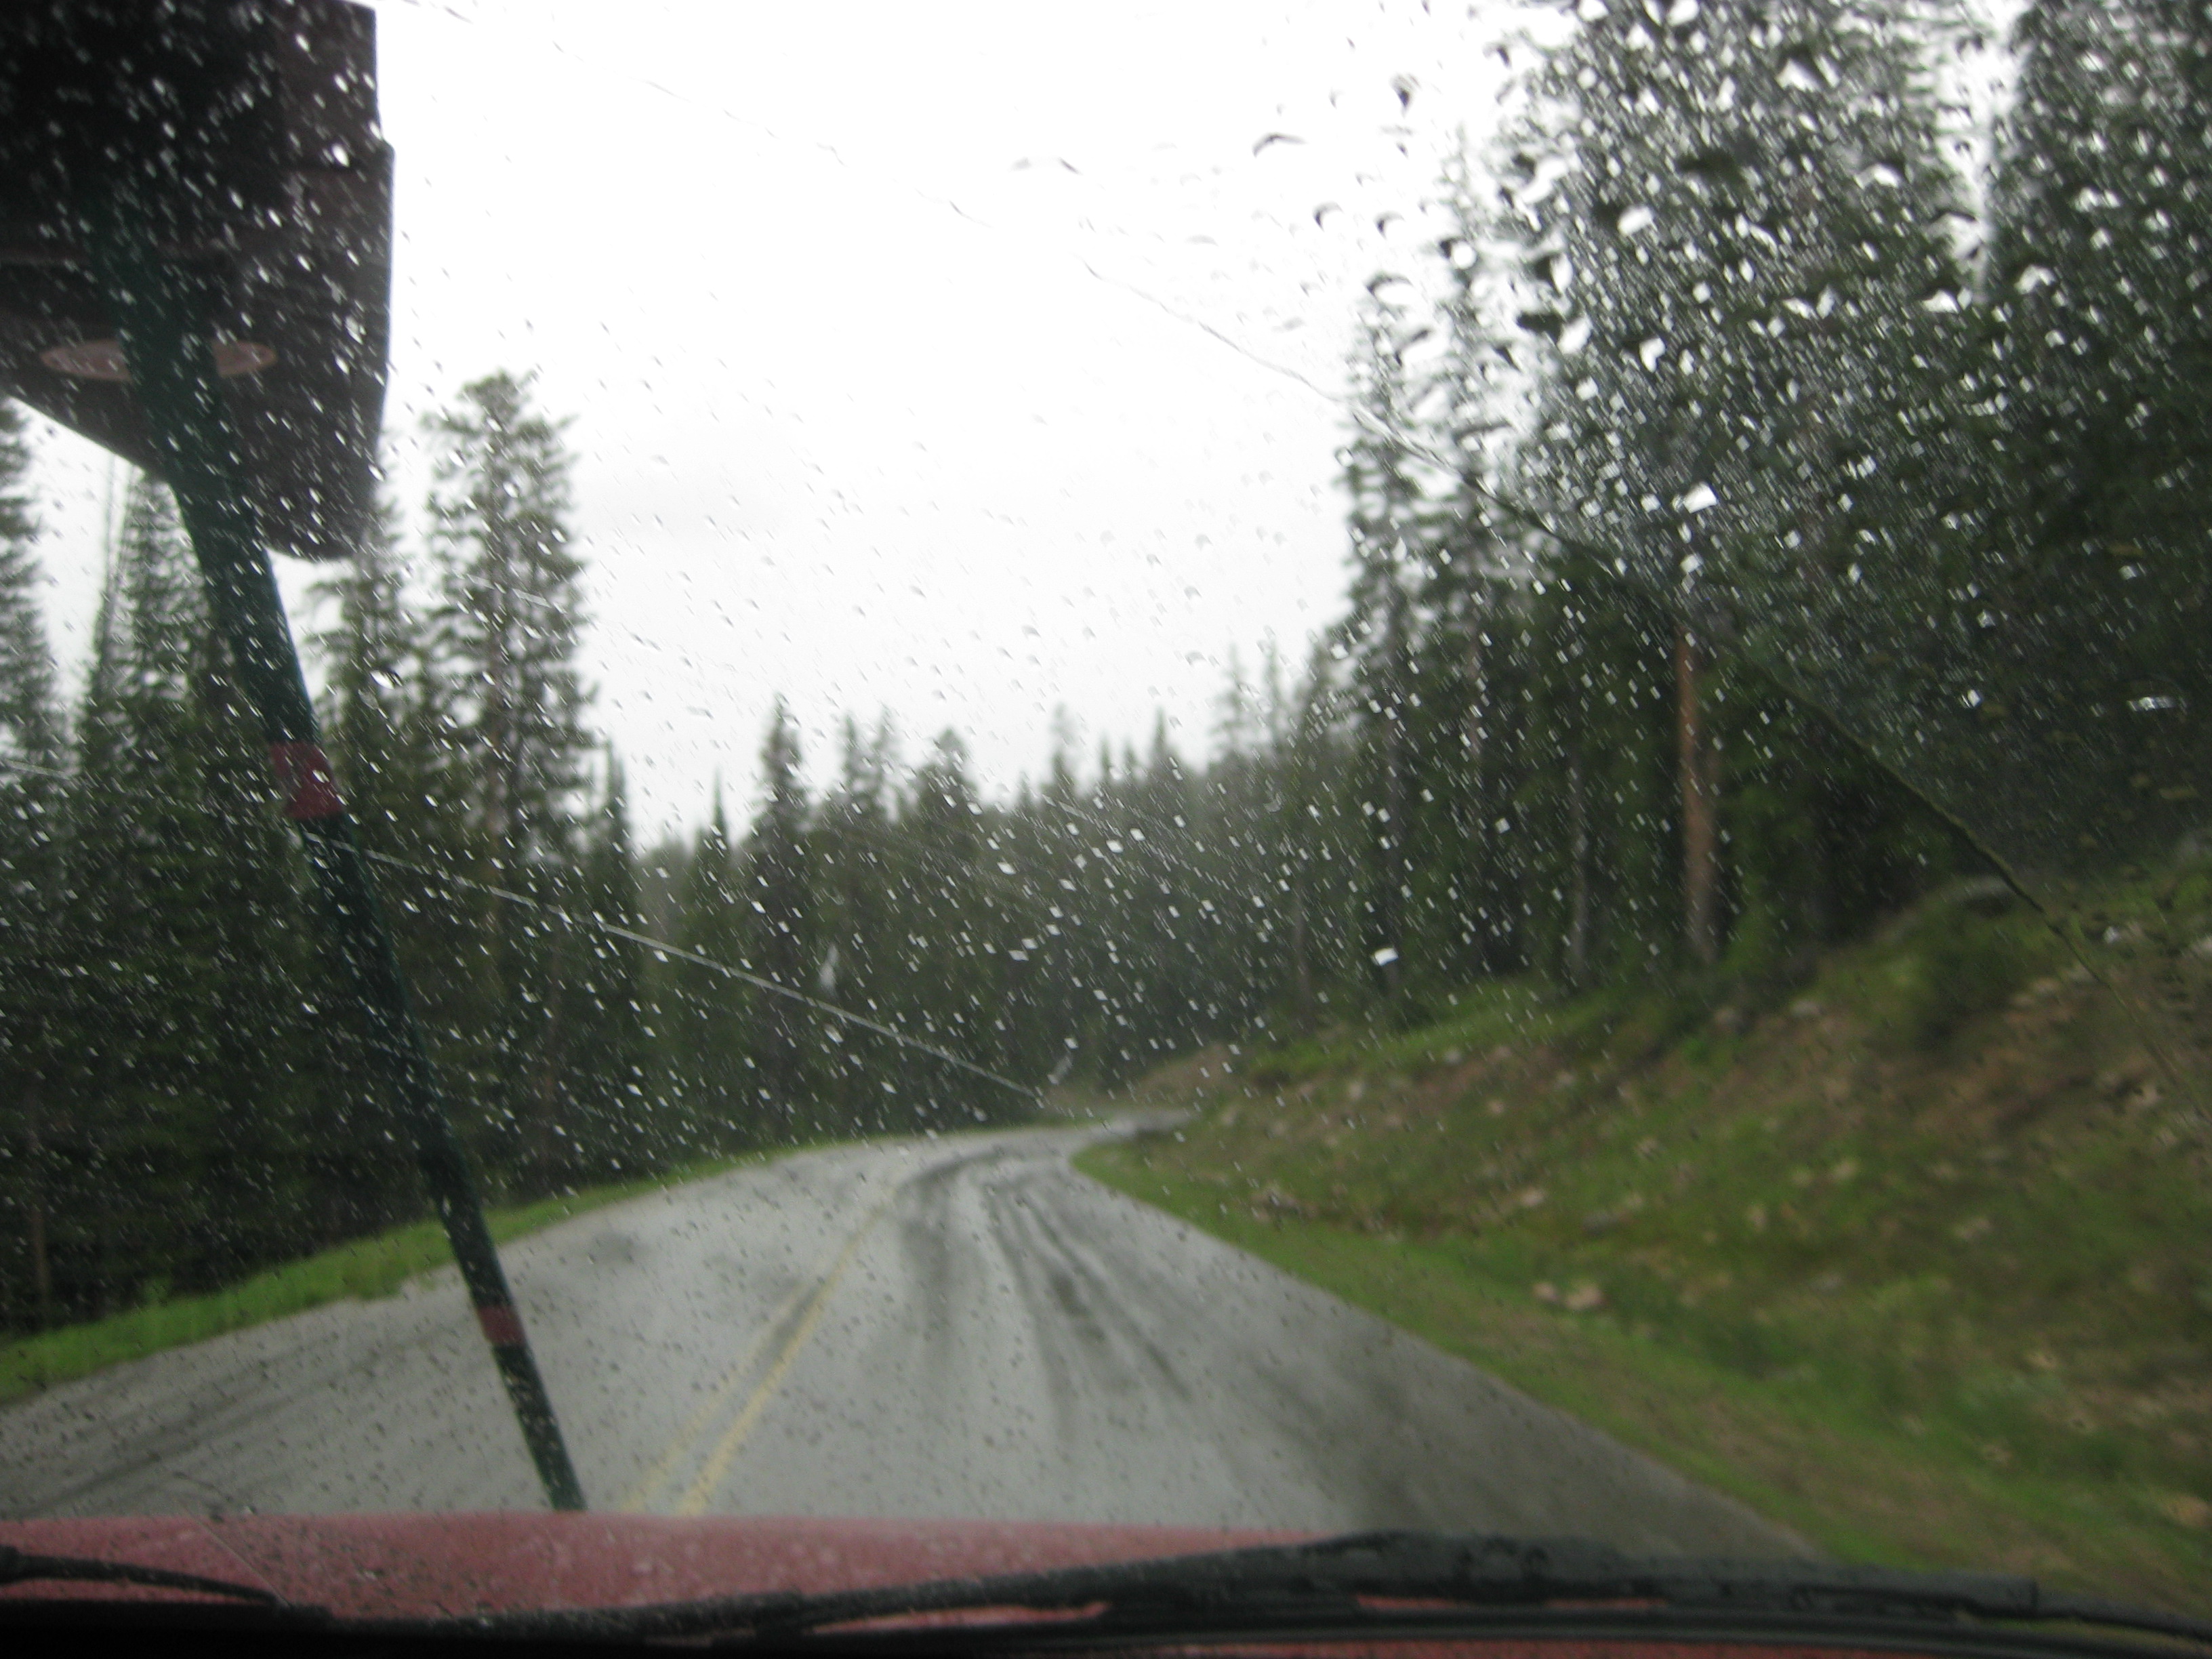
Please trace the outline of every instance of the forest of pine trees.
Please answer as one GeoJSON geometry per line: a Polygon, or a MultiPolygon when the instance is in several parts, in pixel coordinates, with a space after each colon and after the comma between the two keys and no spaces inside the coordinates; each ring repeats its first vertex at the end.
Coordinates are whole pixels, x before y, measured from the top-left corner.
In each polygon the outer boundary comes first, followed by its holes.
{"type": "MultiPolygon", "coordinates": [[[[2211,672],[2204,538],[2212,519],[2212,13],[2185,0],[2036,0],[2017,26],[2015,88],[1985,177],[1960,171],[1941,71],[1966,26],[1942,7],[1887,0],[1583,0],[1580,25],[1521,86],[1504,136],[1444,181],[1458,223],[1416,269],[1379,275],[1353,331],[1344,606],[1302,660],[1231,661],[1211,749],[1073,751],[1064,718],[1045,777],[991,799],[951,731],[907,754],[891,718],[846,720],[834,756],[809,757],[781,703],[766,720],[750,813],[715,793],[687,842],[641,849],[628,824],[621,762],[592,731],[566,433],[509,374],[469,385],[434,426],[435,484],[416,538],[397,513],[325,589],[317,659],[333,754],[373,854],[423,1019],[492,1190],[519,1198],[806,1137],[1014,1121],[1063,1080],[1111,1087],[1206,1042],[1266,1045],[1348,1022],[1412,1023],[1487,975],[1533,975],[1565,992],[1658,981],[1785,992],[1818,951],[1993,858],[2039,881],[2159,860],[2202,821],[2211,672]]],[[[270,809],[172,507],[158,485],[131,483],[76,707],[64,710],[38,614],[38,509],[21,420],[0,414],[0,1322],[31,1329],[202,1286],[421,1212],[416,1179],[329,1006],[294,848],[270,809]]]]}

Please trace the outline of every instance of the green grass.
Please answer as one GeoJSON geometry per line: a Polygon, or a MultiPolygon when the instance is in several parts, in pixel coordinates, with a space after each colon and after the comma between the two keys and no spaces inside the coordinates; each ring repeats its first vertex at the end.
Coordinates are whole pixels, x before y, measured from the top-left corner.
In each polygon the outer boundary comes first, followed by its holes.
{"type": "Polygon", "coordinates": [[[1483,1053],[1501,1042],[1528,1040],[1533,1033],[1555,1034],[1562,1010],[1587,1016],[1586,1010],[1569,1008],[1538,980],[1526,977],[1493,981],[1450,995],[1446,1000],[1452,1012],[1438,1022],[1407,1031],[1364,1030],[1345,1026],[1255,1056],[1243,1073],[1255,1083],[1281,1085],[1355,1066],[1377,1070],[1459,1063],[1468,1054],[1483,1053]]]}
{"type": "MultiPolygon", "coordinates": [[[[269,1269],[221,1291],[181,1297],[0,1345],[0,1403],[87,1376],[101,1369],[350,1298],[374,1298],[394,1294],[410,1279],[452,1263],[443,1228],[433,1219],[360,1239],[269,1269]]],[[[781,1152],[757,1152],[700,1163],[667,1175],[596,1187],[537,1202],[492,1209],[488,1218],[495,1238],[504,1243],[593,1209],[776,1156],[781,1152]]]]}
{"type": "Polygon", "coordinates": [[[1917,1434],[1868,1419],[1807,1376],[1762,1382],[1706,1358],[1646,1324],[1606,1315],[1566,1316],[1531,1303],[1521,1281],[1463,1249],[1384,1238],[1298,1218],[1257,1219],[1215,1186],[1166,1174],[1159,1151],[1122,1145],[1091,1149],[1076,1159],[1084,1171],[1382,1317],[1753,1508],[1837,1558],[1917,1567],[1997,1567],[2179,1608],[2212,1609],[2212,1564],[2190,1533],[2170,1525],[2144,1495],[2081,1482],[1995,1472],[1954,1435],[1917,1434]]]}
{"type": "MultiPolygon", "coordinates": [[[[1085,1168],[1438,1342],[1764,1511],[1834,1553],[1867,1559],[2014,1569],[2172,1605],[2212,1607],[2212,1174],[2204,1115],[2145,1051],[2142,1030],[2030,919],[1932,904],[1824,963],[1814,980],[1766,996],[1719,978],[1688,994],[1559,998],[1524,982],[1464,992],[1447,1019],[1417,1032],[1346,1033],[1259,1057],[1198,1091],[1200,1115],[1180,1133],[1088,1154],[1085,1168]]],[[[2185,1071],[2202,1076],[2212,960],[2121,942],[2097,958],[2098,970],[2130,997],[2182,1011],[2160,1034],[2185,1071]]],[[[2106,902],[2115,919],[2154,910],[2122,892],[2106,902]]],[[[2193,940],[2209,924],[2194,912],[2168,931],[2193,940]]]]}

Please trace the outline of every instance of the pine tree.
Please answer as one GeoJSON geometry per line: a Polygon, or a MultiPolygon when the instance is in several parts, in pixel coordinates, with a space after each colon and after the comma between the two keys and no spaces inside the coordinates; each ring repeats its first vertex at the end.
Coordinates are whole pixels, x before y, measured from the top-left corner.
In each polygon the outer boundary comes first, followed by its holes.
{"type": "MultiPolygon", "coordinates": [[[[825,997],[854,1010],[882,1012],[883,966],[895,950],[890,864],[899,851],[890,817],[892,740],[887,720],[869,737],[850,715],[843,721],[839,778],[820,805],[811,839],[817,925],[823,954],[814,988],[825,997]]],[[[817,1085],[826,1118],[854,1131],[882,1127],[885,1103],[881,1085],[887,1079],[880,1039],[833,1020],[821,1027],[825,1047],[817,1085]]]]}
{"type": "MultiPolygon", "coordinates": [[[[331,623],[307,641],[324,665],[324,728],[341,788],[367,849],[434,872],[386,866],[377,872],[377,884],[419,1018],[442,1057],[466,1067],[473,1056],[447,1034],[469,1017],[473,977],[456,973],[454,890],[438,881],[437,873],[467,869],[457,803],[442,798],[455,781],[441,738],[428,616],[410,593],[392,504],[380,499],[374,520],[352,559],[316,586],[316,598],[336,610],[331,623]]],[[[419,1205],[419,1185],[368,1067],[347,1066],[313,1148],[324,1236],[333,1243],[404,1217],[419,1205]]]]}
{"type": "MultiPolygon", "coordinates": [[[[983,806],[969,773],[965,745],[955,731],[941,732],[908,784],[899,839],[911,851],[899,880],[897,981],[891,1007],[914,1035],[985,1067],[996,1057],[990,1018],[999,988],[986,945],[995,950],[994,928],[982,896],[987,831],[983,806]]],[[[921,1122],[955,1123],[988,1112],[971,1077],[921,1059],[912,1065],[920,1095],[914,1107],[921,1122]]]]}
{"type": "Polygon", "coordinates": [[[368,846],[418,860],[439,852],[439,787],[447,751],[437,728],[438,702],[430,618],[410,590],[393,510],[389,501],[380,501],[374,522],[351,560],[316,586],[316,598],[335,607],[333,624],[309,637],[325,665],[325,731],[344,797],[368,846]]]}
{"type": "Polygon", "coordinates": [[[464,386],[459,404],[430,422],[440,455],[429,510],[429,541],[440,570],[437,654],[448,679],[459,763],[470,773],[471,823],[502,869],[565,853],[572,846],[590,741],[582,722],[587,697],[575,662],[585,620],[580,585],[583,563],[569,545],[570,462],[562,428],[532,407],[530,380],[500,373],[464,386]]]}
{"type": "Polygon", "coordinates": [[[1984,372],[2005,467],[1989,560],[1972,574],[1972,677],[1956,689],[1974,705],[1953,743],[1978,821],[2002,824],[2015,859],[2042,866],[2161,850],[2203,813],[2197,792],[2212,787],[2212,743],[2195,714],[2212,696],[2212,649],[2201,542],[2212,501],[2212,17],[2179,0],[2039,0],[2019,16],[2020,76],[1992,189],[1996,222],[1988,276],[1993,353],[1984,372]],[[2075,787],[2052,791],[2045,781],[2063,769],[2075,787]],[[1978,764],[1977,749],[1998,750],[2002,765],[1978,764]]]}
{"type": "MultiPolygon", "coordinates": [[[[809,842],[809,812],[798,732],[787,706],[777,699],[761,754],[765,799],[749,839],[743,860],[751,948],[747,952],[757,972],[775,984],[802,994],[811,988],[816,929],[809,842]]],[[[766,1133],[778,1137],[812,1121],[813,1021],[803,1004],[763,991],[757,995],[753,1020],[761,1113],[766,1133]]]]}
{"type": "Polygon", "coordinates": [[[1426,619],[1413,672],[1421,702],[1414,835],[1425,851],[1415,861],[1421,923],[1419,951],[1453,976],[1513,971],[1524,965],[1514,915],[1518,896],[1512,875],[1512,820],[1521,779],[1525,605],[1522,588],[1534,561],[1527,527],[1498,506],[1506,459],[1497,434],[1511,430],[1528,400],[1515,354],[1511,277],[1492,250],[1512,246],[1510,232],[1478,198],[1470,167],[1463,159],[1449,168],[1443,189],[1455,228],[1440,247],[1446,272],[1438,325],[1446,336],[1430,391],[1418,401],[1431,410],[1435,447],[1453,465],[1435,503],[1420,603],[1426,619]]]}
{"type": "MultiPolygon", "coordinates": [[[[666,1016],[673,1055],[672,1097],[678,1102],[680,1133],[690,1156],[756,1144],[757,1137],[750,1005],[737,981],[709,968],[678,960],[669,975],[671,1006],[666,1016]]],[[[676,904],[675,943],[717,963],[742,968],[745,932],[719,779],[709,819],[695,841],[682,877],[676,904]]]]}
{"type": "Polygon", "coordinates": [[[1414,427],[1403,356],[1413,327],[1398,307],[1377,295],[1386,283],[1373,282],[1353,368],[1357,429],[1342,453],[1352,570],[1346,614],[1336,632],[1346,664],[1351,720],[1360,738],[1363,818],[1367,822],[1370,872],[1365,900],[1366,948],[1383,1000],[1395,1003],[1403,981],[1410,878],[1409,805],[1413,796],[1414,661],[1428,529],[1423,491],[1405,437],[1414,427]]]}
{"type": "MultiPolygon", "coordinates": [[[[429,423],[438,452],[428,533],[441,586],[434,641],[447,781],[439,793],[456,804],[478,878],[557,908],[571,900],[591,739],[582,720],[587,699],[576,661],[582,631],[581,562],[569,544],[569,459],[561,426],[532,407],[529,380],[498,373],[463,387],[458,404],[429,423]]],[[[535,1170],[541,1186],[564,1158],[559,1105],[568,1056],[561,987],[578,941],[541,912],[485,898],[475,904],[468,945],[475,1006],[453,1010],[462,1027],[477,1034],[471,1066],[486,1113],[485,1136],[492,1170],[535,1170]]]]}
{"type": "Polygon", "coordinates": [[[1932,102],[1915,45],[1896,15],[1848,0],[1792,0],[1779,8],[1727,0],[1660,20],[1630,9],[1589,21],[1547,74],[1540,115],[1515,161],[1534,304],[1522,320],[1549,342],[1536,434],[1521,459],[1557,523],[1606,554],[1584,574],[1632,582],[1654,608],[1670,614],[1682,944],[1692,958],[1713,960],[1723,934],[1719,806],[1724,787],[1711,679],[1716,647],[1739,640],[1786,673],[1832,695],[1855,692],[1869,720],[1898,712],[1872,706],[1866,631],[1913,616],[1914,564],[1942,551],[1960,490],[1953,358],[1936,307],[1962,286],[1940,227],[1957,193],[1938,156],[1932,102]]]}
{"type": "Polygon", "coordinates": [[[66,1017],[73,1062],[52,1153],[67,1160],[76,1181],[57,1255],[67,1253],[77,1310],[221,1281],[296,1248],[307,1228],[301,1146],[307,1109],[324,1083],[319,1053],[304,1024],[302,988],[313,983],[295,920],[301,878],[295,851],[267,805],[257,729],[231,683],[228,659],[210,624],[198,573],[166,489],[139,477],[132,484],[101,610],[70,794],[70,887],[80,921],[69,981],[77,1000],[66,1017]]]}
{"type": "MultiPolygon", "coordinates": [[[[653,1051],[655,1031],[647,1012],[646,948],[632,939],[592,928],[575,939],[563,1001],[572,1031],[568,1048],[571,1057],[565,1089],[575,1180],[632,1176],[680,1157],[660,1105],[653,1051]]],[[[588,837],[578,886],[592,917],[633,933],[640,931],[639,889],[622,766],[610,757],[605,790],[588,837]]]]}
{"type": "Polygon", "coordinates": [[[1302,683],[1291,699],[1279,765],[1281,780],[1271,851],[1285,911],[1285,997],[1290,1030],[1304,1035],[1349,1012],[1346,992],[1364,992],[1370,975],[1364,851],[1369,834],[1359,805],[1356,764],[1341,708],[1346,696],[1337,684],[1335,649],[1317,644],[1302,683]]]}
{"type": "Polygon", "coordinates": [[[62,804],[58,773],[66,763],[64,740],[39,594],[40,573],[33,549],[40,528],[29,489],[31,457],[20,411],[0,404],[0,1200],[8,1214],[0,1319],[17,1327],[50,1323],[56,1314],[49,1238],[52,1220],[46,1144],[61,1054],[58,933],[65,923],[60,902],[62,804]]]}

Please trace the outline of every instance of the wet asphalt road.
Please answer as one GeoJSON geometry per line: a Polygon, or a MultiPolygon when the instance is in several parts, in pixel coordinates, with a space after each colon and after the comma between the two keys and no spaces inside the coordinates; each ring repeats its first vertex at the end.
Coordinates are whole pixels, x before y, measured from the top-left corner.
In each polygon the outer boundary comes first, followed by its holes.
{"type": "MultiPolygon", "coordinates": [[[[1096,1131],[1054,1130],[872,1145],[798,1155],[592,1212],[507,1248],[507,1262],[592,1505],[652,1512],[958,1517],[1339,1529],[1390,1526],[1595,1536],[1634,1550],[1772,1554],[1791,1543],[1742,1510],[1380,1322],[1073,1171],[1066,1157],[1096,1131]]],[[[0,1412],[0,1516],[535,1507],[539,1492],[473,1322],[448,1271],[381,1302],[344,1304],[106,1371],[0,1412]]]]}

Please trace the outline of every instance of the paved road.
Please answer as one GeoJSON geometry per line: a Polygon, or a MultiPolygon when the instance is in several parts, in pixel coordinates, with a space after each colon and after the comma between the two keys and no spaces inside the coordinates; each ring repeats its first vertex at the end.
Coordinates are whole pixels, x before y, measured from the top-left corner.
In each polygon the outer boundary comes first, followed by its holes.
{"type": "MultiPolygon", "coordinates": [[[[508,1266],[592,1503],[646,1511],[1056,1520],[1320,1528],[1412,1526],[1596,1536],[1632,1549],[1771,1553],[1790,1543],[1744,1511],[1383,1323],[1074,1173],[1066,1161],[1086,1132],[1054,1129],[805,1153],[588,1214],[509,1248],[508,1266]]],[[[336,1306],[106,1372],[0,1413],[0,1515],[526,1507],[539,1500],[516,1430],[450,1273],[384,1301],[336,1306]]]]}

